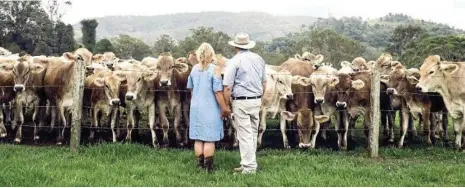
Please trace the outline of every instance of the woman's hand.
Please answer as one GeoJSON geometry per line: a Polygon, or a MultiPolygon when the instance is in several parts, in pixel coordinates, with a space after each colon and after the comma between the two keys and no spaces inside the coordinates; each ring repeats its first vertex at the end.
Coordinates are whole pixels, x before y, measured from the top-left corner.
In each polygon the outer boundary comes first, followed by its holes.
{"type": "Polygon", "coordinates": [[[231,112],[230,108],[226,107],[224,108],[222,108],[221,111],[221,117],[224,118],[228,118],[230,117],[232,112],[231,112]]]}

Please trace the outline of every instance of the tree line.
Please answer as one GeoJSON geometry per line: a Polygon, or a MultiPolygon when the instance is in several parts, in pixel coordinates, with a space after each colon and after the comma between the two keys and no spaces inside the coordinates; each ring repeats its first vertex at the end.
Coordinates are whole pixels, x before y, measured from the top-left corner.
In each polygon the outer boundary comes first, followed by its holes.
{"type": "MultiPolygon", "coordinates": [[[[262,56],[268,64],[278,65],[296,54],[300,54],[306,51],[316,54],[323,54],[325,58],[324,62],[332,63],[337,67],[341,61],[350,61],[356,57],[361,56],[369,60],[373,60],[381,54],[387,52],[392,54],[394,58],[411,67],[418,67],[426,56],[432,54],[437,54],[450,61],[465,61],[465,40],[463,30],[455,29],[443,24],[428,24],[424,21],[419,21],[402,14],[390,14],[379,19],[379,23],[369,23],[360,18],[353,17],[340,19],[330,18],[317,20],[314,24],[302,27],[301,31],[293,33],[268,41],[257,41],[257,46],[252,50],[262,56]],[[395,30],[390,30],[395,23],[402,23],[395,26],[395,30]]],[[[135,59],[140,60],[148,56],[156,57],[162,52],[171,52],[174,57],[185,57],[190,51],[194,50],[203,42],[209,42],[218,54],[222,54],[229,59],[233,56],[233,49],[226,43],[233,38],[222,31],[209,27],[197,27],[189,30],[189,35],[182,40],[175,40],[168,34],[163,34],[152,44],[146,44],[140,39],[123,34],[113,38],[103,39],[96,41],[98,22],[94,19],[81,20],[82,38],[75,40],[73,28],[70,24],[62,23],[61,18],[66,12],[64,8],[72,6],[71,1],[48,0],[48,6],[42,7],[39,1],[4,1],[0,3],[0,46],[6,48],[15,53],[21,52],[36,55],[53,55],[58,56],[65,52],[72,51],[80,47],[85,47],[94,53],[101,53],[112,50],[121,59],[135,59]]]]}

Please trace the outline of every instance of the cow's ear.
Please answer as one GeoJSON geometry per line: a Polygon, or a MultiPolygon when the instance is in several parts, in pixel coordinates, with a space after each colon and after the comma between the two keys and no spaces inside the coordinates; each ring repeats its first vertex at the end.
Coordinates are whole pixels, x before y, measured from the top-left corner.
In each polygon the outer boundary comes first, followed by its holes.
{"type": "Polygon", "coordinates": [[[317,54],[319,55],[316,55],[314,59],[314,63],[317,64],[321,63],[324,59],[324,56],[321,54],[317,54]]]}
{"type": "Polygon", "coordinates": [[[11,63],[1,63],[0,66],[0,72],[7,73],[11,73],[13,70],[13,66],[15,66],[11,63]]]}
{"type": "Polygon", "coordinates": [[[116,79],[120,81],[125,81],[126,79],[126,77],[123,71],[117,70],[118,71],[113,71],[112,76],[116,79]]]}
{"type": "Polygon", "coordinates": [[[35,63],[34,63],[30,65],[30,68],[31,72],[36,74],[40,73],[45,70],[45,67],[39,64],[35,63]]]}
{"type": "Polygon", "coordinates": [[[100,77],[99,77],[95,78],[95,79],[93,83],[98,87],[103,87],[105,83],[105,82],[104,78],[100,77]]]}
{"type": "Polygon", "coordinates": [[[149,81],[153,81],[157,76],[158,75],[155,69],[157,69],[153,67],[149,69],[150,70],[143,73],[144,80],[149,81]]]}
{"type": "Polygon", "coordinates": [[[407,76],[406,78],[409,83],[413,85],[416,85],[419,81],[415,76],[411,75],[412,76],[407,76]]]}
{"type": "Polygon", "coordinates": [[[104,56],[101,54],[97,54],[92,57],[92,61],[96,61],[99,62],[103,60],[104,56]]]}
{"type": "Polygon", "coordinates": [[[385,83],[387,84],[389,81],[390,76],[388,75],[381,75],[380,78],[380,82],[385,83]]]}
{"type": "Polygon", "coordinates": [[[337,77],[332,77],[328,85],[332,87],[333,87],[339,83],[339,78],[337,77]]]}
{"type": "Polygon", "coordinates": [[[174,65],[174,69],[179,73],[183,73],[188,71],[189,70],[189,66],[187,64],[183,63],[175,63],[174,65]]]}
{"type": "Polygon", "coordinates": [[[295,119],[296,115],[297,114],[287,111],[282,111],[280,114],[282,117],[283,118],[288,121],[291,121],[295,119]]]}
{"type": "Polygon", "coordinates": [[[301,59],[301,55],[299,54],[295,54],[295,59],[301,59]]]}
{"type": "Polygon", "coordinates": [[[324,123],[330,120],[330,117],[326,115],[316,115],[315,117],[314,115],[315,121],[317,121],[319,123],[324,123]]]}
{"type": "Polygon", "coordinates": [[[365,84],[362,80],[358,79],[359,80],[355,80],[351,81],[351,87],[357,90],[358,90],[362,89],[365,85],[365,84]]]}
{"type": "Polygon", "coordinates": [[[398,61],[392,61],[391,63],[391,67],[395,67],[399,65],[403,65],[398,61]]]}
{"type": "Polygon", "coordinates": [[[448,64],[441,63],[439,67],[441,71],[445,72],[447,74],[452,74],[456,72],[459,68],[457,64],[452,64],[446,63],[448,64]]]}
{"type": "Polygon", "coordinates": [[[76,60],[76,57],[73,53],[69,52],[65,52],[63,55],[64,58],[69,61],[73,61],[76,60]]]}
{"type": "Polygon", "coordinates": [[[340,63],[341,67],[350,67],[351,65],[351,63],[347,61],[343,61],[340,63]]]}
{"type": "Polygon", "coordinates": [[[299,76],[299,77],[294,78],[293,80],[293,84],[299,84],[303,86],[307,86],[311,85],[311,79],[309,78],[299,76]]]}
{"type": "Polygon", "coordinates": [[[440,62],[441,60],[440,56],[438,55],[437,55],[432,56],[435,58],[436,62],[440,62]]]}

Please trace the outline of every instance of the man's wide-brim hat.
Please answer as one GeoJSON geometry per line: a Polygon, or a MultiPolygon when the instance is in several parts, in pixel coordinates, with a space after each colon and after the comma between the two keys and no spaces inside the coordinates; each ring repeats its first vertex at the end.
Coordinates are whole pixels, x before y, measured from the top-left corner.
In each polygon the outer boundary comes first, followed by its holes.
{"type": "Polygon", "coordinates": [[[256,44],[255,41],[253,41],[249,40],[249,35],[245,33],[237,33],[233,41],[229,41],[228,43],[229,45],[243,49],[250,49],[254,47],[255,47],[256,44]]]}

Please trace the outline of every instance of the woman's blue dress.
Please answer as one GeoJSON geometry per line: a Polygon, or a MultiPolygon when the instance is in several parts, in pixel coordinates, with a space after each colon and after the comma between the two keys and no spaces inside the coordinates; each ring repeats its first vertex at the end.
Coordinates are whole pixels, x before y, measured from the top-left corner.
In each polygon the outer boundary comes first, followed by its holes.
{"type": "Polygon", "coordinates": [[[207,70],[201,70],[200,64],[196,64],[193,68],[188,78],[187,88],[192,89],[192,96],[190,110],[190,116],[189,139],[212,142],[221,140],[224,136],[223,127],[223,121],[221,117],[221,111],[215,95],[215,91],[222,91],[223,89],[221,78],[217,78],[214,74],[215,64],[210,64],[207,70]]]}

